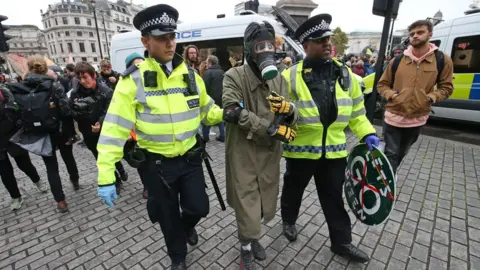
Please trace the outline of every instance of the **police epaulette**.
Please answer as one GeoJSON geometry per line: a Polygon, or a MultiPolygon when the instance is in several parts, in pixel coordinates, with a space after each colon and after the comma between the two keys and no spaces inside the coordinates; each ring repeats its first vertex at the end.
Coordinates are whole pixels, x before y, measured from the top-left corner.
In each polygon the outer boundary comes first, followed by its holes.
{"type": "Polygon", "coordinates": [[[122,78],[128,76],[135,71],[138,70],[138,66],[136,65],[132,65],[122,73],[121,73],[120,77],[121,76],[122,78]]]}

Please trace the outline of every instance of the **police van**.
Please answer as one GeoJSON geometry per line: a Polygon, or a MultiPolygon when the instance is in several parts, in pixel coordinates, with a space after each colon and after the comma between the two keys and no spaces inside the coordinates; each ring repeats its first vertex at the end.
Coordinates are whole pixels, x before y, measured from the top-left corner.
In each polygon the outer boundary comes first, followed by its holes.
{"type": "MultiPolygon", "coordinates": [[[[434,27],[431,42],[438,46],[440,50],[452,58],[454,67],[454,76],[453,78],[454,90],[450,98],[440,103],[433,105],[432,117],[480,123],[480,9],[468,11],[465,16],[440,23],[434,27]]],[[[373,85],[374,74],[363,79],[367,89],[371,89],[373,85]]]]}
{"type": "MultiPolygon", "coordinates": [[[[236,64],[242,64],[244,59],[243,54],[243,40],[244,32],[249,23],[267,21],[274,27],[276,34],[281,36],[285,41],[282,50],[293,59],[304,59],[305,53],[302,46],[291,38],[298,25],[286,12],[278,8],[274,7],[274,15],[270,17],[260,15],[252,11],[247,11],[238,16],[216,18],[218,19],[191,23],[180,23],[177,27],[177,46],[176,51],[179,55],[183,55],[184,48],[189,45],[195,45],[199,50],[201,60],[205,61],[208,55],[214,55],[218,57],[220,66],[225,70],[227,70],[236,64]]],[[[113,70],[121,72],[125,69],[125,60],[128,55],[134,52],[144,55],[144,47],[140,40],[141,36],[140,32],[136,30],[135,31],[113,35],[111,43],[111,59],[113,70]]]]}

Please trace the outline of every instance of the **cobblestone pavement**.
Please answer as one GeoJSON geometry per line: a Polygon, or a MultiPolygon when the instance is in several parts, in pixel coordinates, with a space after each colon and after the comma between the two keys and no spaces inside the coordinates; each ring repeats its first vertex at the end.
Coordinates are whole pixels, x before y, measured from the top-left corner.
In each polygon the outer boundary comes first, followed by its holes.
{"type": "MultiPolygon", "coordinates": [[[[280,269],[480,269],[480,202],[479,197],[480,147],[422,136],[414,145],[400,170],[397,184],[399,191],[396,207],[390,218],[384,225],[369,228],[356,222],[352,214],[353,241],[373,257],[368,264],[356,264],[334,255],[330,252],[327,226],[317,196],[313,182],[307,187],[297,225],[300,233],[297,242],[289,243],[281,233],[281,219],[279,210],[274,220],[262,226],[261,243],[266,247],[267,260],[259,264],[259,268],[280,269]]],[[[93,157],[86,149],[76,146],[74,150],[81,175],[82,190],[74,192],[68,180],[63,161],[59,161],[64,187],[71,212],[67,214],[57,214],[51,193],[41,194],[36,191],[28,178],[16,169],[16,173],[25,201],[23,208],[17,212],[11,212],[9,208],[10,199],[4,188],[0,187],[0,269],[165,269],[170,265],[163,238],[158,225],[153,226],[148,219],[145,208],[146,202],[141,195],[142,187],[135,170],[129,168],[130,179],[126,184],[120,200],[113,210],[102,205],[96,194],[96,168],[93,157]]],[[[230,207],[225,211],[220,210],[213,188],[209,185],[208,193],[211,200],[211,213],[197,227],[200,238],[198,245],[190,250],[187,259],[190,269],[238,269],[239,254],[235,218],[230,207]]],[[[225,197],[224,146],[214,140],[208,147],[213,159],[212,165],[225,197]]],[[[45,168],[40,158],[34,156],[33,161],[45,181],[45,168]]],[[[353,146],[357,140],[349,134],[349,146],[353,146]]]]}

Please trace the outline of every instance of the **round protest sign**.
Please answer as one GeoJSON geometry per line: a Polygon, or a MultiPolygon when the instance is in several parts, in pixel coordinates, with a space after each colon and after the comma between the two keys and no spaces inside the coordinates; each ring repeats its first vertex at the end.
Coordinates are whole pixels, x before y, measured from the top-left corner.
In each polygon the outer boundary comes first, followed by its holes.
{"type": "Polygon", "coordinates": [[[345,172],[345,181],[344,188],[346,199],[350,208],[357,218],[363,223],[371,226],[381,224],[388,218],[394,207],[396,196],[396,177],[388,160],[382,151],[378,148],[374,147],[374,151],[369,151],[367,145],[362,143],[353,148],[347,159],[347,166],[345,172]]]}

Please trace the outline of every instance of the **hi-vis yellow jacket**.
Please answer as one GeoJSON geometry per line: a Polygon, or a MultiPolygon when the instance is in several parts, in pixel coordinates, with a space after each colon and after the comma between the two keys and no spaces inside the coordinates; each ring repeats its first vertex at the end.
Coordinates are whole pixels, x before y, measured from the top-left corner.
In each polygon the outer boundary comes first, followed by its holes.
{"type": "Polygon", "coordinates": [[[137,65],[138,69],[134,71],[128,76],[121,78],[116,88],[102,127],[101,134],[97,147],[98,153],[98,182],[99,186],[109,185],[115,183],[115,163],[123,158],[123,148],[133,127],[135,130],[138,146],[152,153],[156,153],[169,157],[173,157],[182,155],[195,145],[197,132],[201,122],[207,125],[214,125],[222,121],[223,112],[207,94],[204,83],[199,75],[195,74],[197,94],[183,95],[188,92],[187,83],[184,79],[184,75],[188,73],[188,68],[179,55],[175,55],[173,63],[179,63],[167,78],[158,62],[152,58],[148,58],[143,62],[137,65]],[[154,88],[145,86],[144,75],[145,71],[152,71],[157,73],[157,84],[154,88]]]}
{"type": "MultiPolygon", "coordinates": [[[[368,134],[374,134],[376,131],[366,117],[366,113],[363,101],[363,95],[359,83],[349,70],[350,76],[351,86],[348,91],[344,91],[339,84],[337,79],[336,88],[336,100],[338,108],[338,115],[336,121],[328,127],[326,135],[325,146],[323,143],[324,127],[320,121],[320,115],[316,104],[313,99],[307,86],[302,77],[303,61],[301,61],[296,65],[291,67],[283,71],[282,74],[288,83],[288,87],[289,95],[298,110],[299,118],[297,125],[294,129],[297,133],[297,137],[294,141],[284,145],[283,157],[290,158],[318,159],[322,156],[322,152],[326,152],[326,158],[331,159],[342,158],[348,156],[346,140],[346,136],[344,131],[347,126],[361,139],[368,134]]],[[[334,59],[335,64],[340,65],[342,64],[334,59]]]]}

